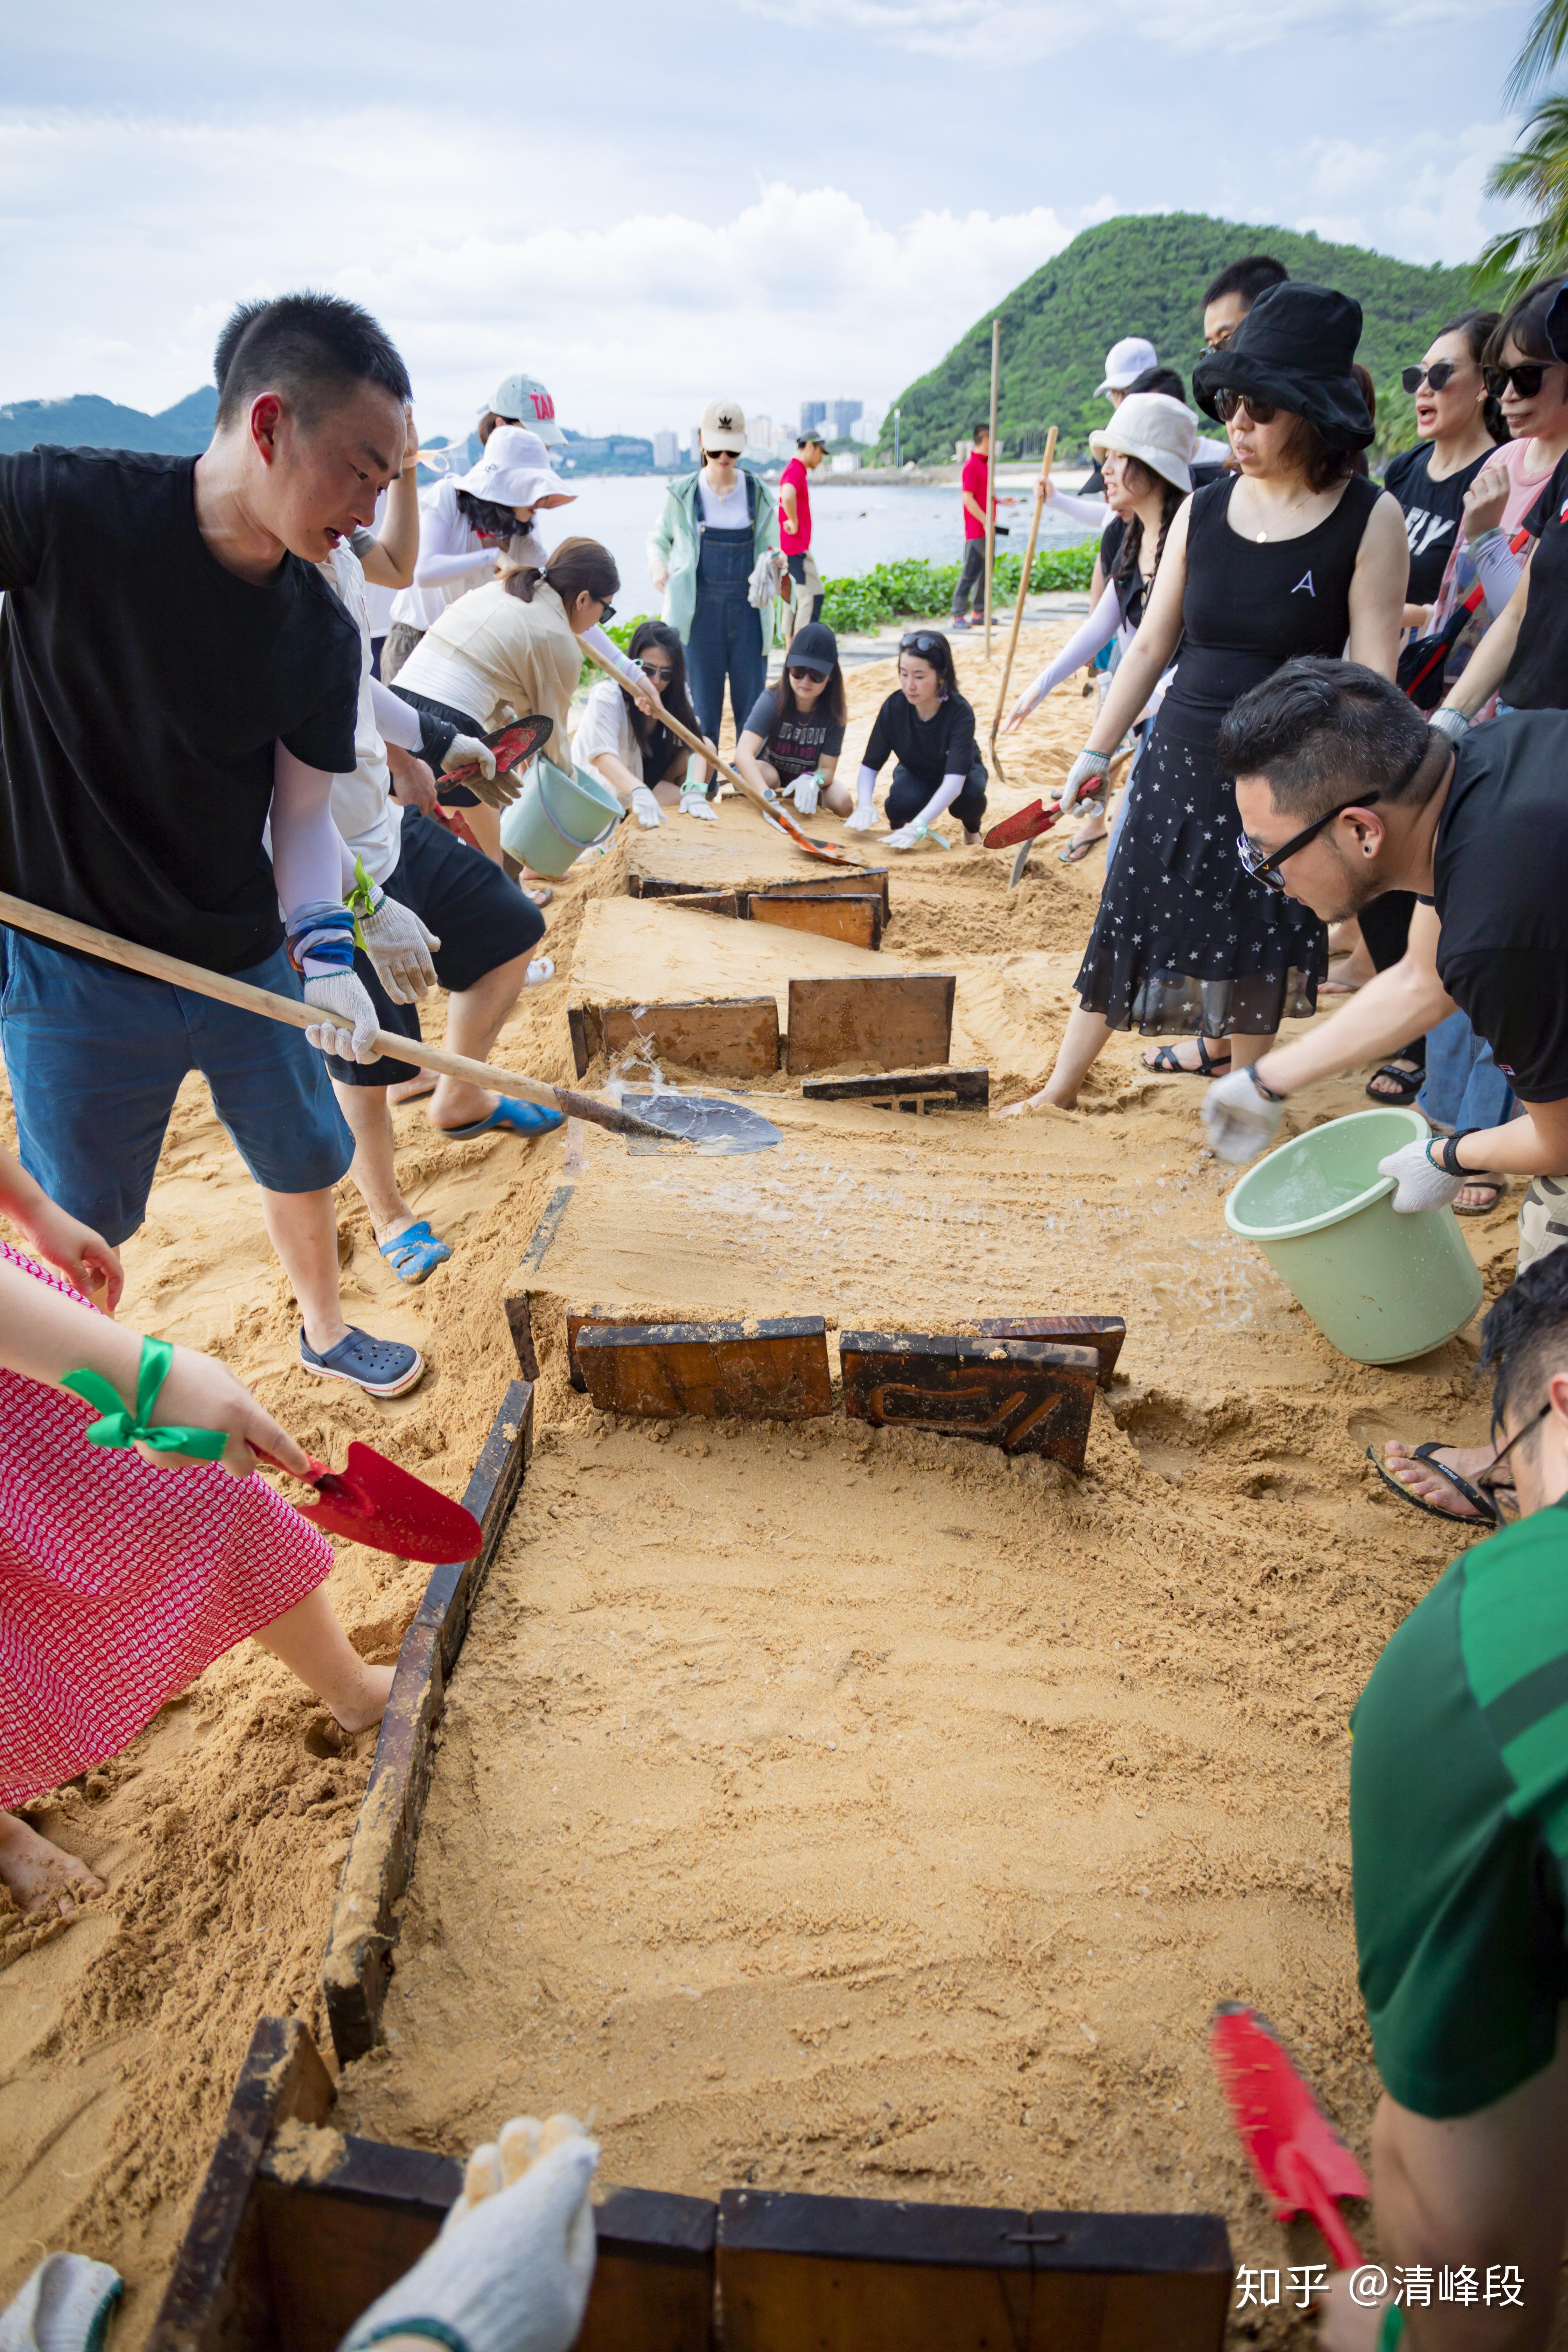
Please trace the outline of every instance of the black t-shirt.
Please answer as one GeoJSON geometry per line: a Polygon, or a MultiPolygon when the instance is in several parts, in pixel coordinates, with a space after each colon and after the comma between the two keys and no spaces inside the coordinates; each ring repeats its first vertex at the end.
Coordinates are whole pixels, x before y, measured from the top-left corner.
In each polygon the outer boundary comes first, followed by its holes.
{"type": "Polygon", "coordinates": [[[1433,897],[1442,927],[1436,962],[1445,987],[1492,1048],[1498,1065],[1527,1103],[1568,1098],[1568,711],[1530,710],[1500,718],[1472,730],[1458,745],[1455,770],[1435,843],[1433,897]]]}
{"type": "Polygon", "coordinates": [[[975,718],[971,705],[959,694],[949,695],[930,720],[921,720],[901,690],[889,694],[879,709],[864,757],[864,763],[879,772],[892,755],[918,780],[935,791],[947,774],[969,774],[975,761],[975,718]]]}
{"type": "Polygon", "coordinates": [[[825,757],[837,757],[842,750],[846,728],[829,723],[826,716],[796,709],[780,719],[781,691],[769,688],[755,700],[743,729],[763,738],[763,755],[775,767],[782,782],[791,782],[801,775],[813,773],[825,757]]]}
{"type": "Polygon", "coordinates": [[[1500,689],[1500,701],[1511,708],[1537,710],[1568,709],[1568,460],[1560,461],[1545,488],[1524,519],[1524,526],[1539,542],[1531,556],[1528,598],[1510,667],[1500,689]]]}
{"type": "Polygon", "coordinates": [[[267,958],[282,940],[273,873],[262,845],[279,739],[304,763],[335,773],[353,772],[361,648],[357,626],[313,565],[289,554],[269,582],[254,585],[226,570],[205,546],[195,522],[193,458],[43,446],[0,459],[0,886],[25,899],[220,972],[237,972],[267,958]]]}
{"type": "Polygon", "coordinates": [[[1496,453],[1490,448],[1464,467],[1437,481],[1430,480],[1428,471],[1433,445],[1425,442],[1394,457],[1385,469],[1384,486],[1396,499],[1404,513],[1411,552],[1406,601],[1428,605],[1436,600],[1462,517],[1464,495],[1479,473],[1496,453]]]}

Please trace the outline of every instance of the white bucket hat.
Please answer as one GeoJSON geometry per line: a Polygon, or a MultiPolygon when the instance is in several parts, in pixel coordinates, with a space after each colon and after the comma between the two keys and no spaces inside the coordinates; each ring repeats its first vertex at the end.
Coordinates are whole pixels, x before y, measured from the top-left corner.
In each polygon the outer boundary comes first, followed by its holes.
{"type": "Polygon", "coordinates": [[[1104,379],[1097,389],[1102,397],[1114,390],[1123,390],[1149,369],[1158,364],[1154,345],[1145,338],[1127,337],[1115,343],[1106,356],[1104,379]]]}
{"type": "Polygon", "coordinates": [[[497,504],[506,506],[552,506],[570,501],[577,494],[565,491],[550,466],[546,446],[538,434],[523,426],[496,425],[478,463],[455,481],[455,487],[497,504]]]}
{"type": "Polygon", "coordinates": [[[1089,448],[1098,459],[1111,452],[1131,456],[1184,493],[1192,490],[1191,464],[1197,444],[1197,424],[1185,404],[1166,394],[1152,392],[1128,395],[1106,425],[1089,434],[1089,448]]]}

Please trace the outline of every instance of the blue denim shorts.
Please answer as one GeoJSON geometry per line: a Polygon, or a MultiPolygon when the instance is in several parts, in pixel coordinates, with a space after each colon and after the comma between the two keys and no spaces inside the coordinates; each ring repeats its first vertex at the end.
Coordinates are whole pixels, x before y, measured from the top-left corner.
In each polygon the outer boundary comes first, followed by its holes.
{"type": "MultiPolygon", "coordinates": [[[[353,1138],[333,1096],[322,1057],[298,1030],[104,962],[59,950],[21,931],[0,929],[0,1040],[16,1111],[21,1160],[51,1199],[118,1245],[141,1226],[177,1087],[193,1068],[205,1077],[216,1113],[256,1181],[271,1192],[297,1193],[326,1189],[344,1176],[353,1156],[353,1138]]],[[[299,1000],[301,986],[281,947],[264,962],[234,977],[299,1000]]]]}

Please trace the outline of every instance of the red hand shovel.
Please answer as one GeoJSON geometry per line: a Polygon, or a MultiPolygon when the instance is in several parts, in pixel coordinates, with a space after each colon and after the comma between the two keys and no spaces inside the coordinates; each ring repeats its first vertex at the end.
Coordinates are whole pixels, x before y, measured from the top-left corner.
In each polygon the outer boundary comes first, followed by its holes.
{"type": "Polygon", "coordinates": [[[1369,2198],[1371,2189],[1355,2158],[1326,2117],[1291,2057],[1263,2017],[1243,2004],[1221,2003],[1211,2026],[1211,2055],[1222,2093],[1275,2218],[1281,2221],[1310,2211],[1339,2268],[1361,2268],[1363,2258],[1334,2200],[1342,2197],[1369,2198]]]}
{"type": "MultiPolygon", "coordinates": [[[[483,1537],[476,1518],[464,1507],[367,1445],[353,1440],[342,1473],[312,1458],[305,1477],[316,1487],[320,1500],[299,1507],[301,1516],[325,1531],[405,1559],[432,1564],[461,1562],[476,1556],[483,1537]]],[[[258,1457],[281,1469],[286,1466],[263,1452],[258,1457]]]]}
{"type": "Polygon", "coordinates": [[[1011,846],[1037,838],[1058,821],[1061,814],[1059,807],[1053,806],[1047,811],[1040,800],[1036,801],[989,828],[983,836],[983,845],[988,849],[1011,846]]]}

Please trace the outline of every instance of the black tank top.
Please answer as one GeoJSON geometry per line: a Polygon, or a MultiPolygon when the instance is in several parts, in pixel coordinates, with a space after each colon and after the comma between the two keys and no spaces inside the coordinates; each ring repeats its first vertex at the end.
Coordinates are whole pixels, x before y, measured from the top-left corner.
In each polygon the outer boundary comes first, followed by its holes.
{"type": "Polygon", "coordinates": [[[1194,493],[1188,520],[1183,643],[1176,675],[1167,698],[1212,713],[1215,725],[1237,699],[1288,660],[1302,656],[1342,656],[1350,632],[1349,589],[1368,518],[1382,492],[1376,484],[1352,476],[1333,511],[1310,531],[1288,541],[1258,542],[1231,529],[1227,510],[1238,477],[1230,476],[1194,493]]]}

